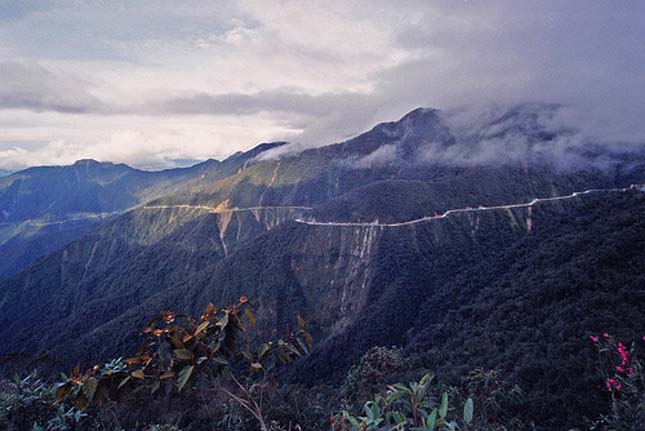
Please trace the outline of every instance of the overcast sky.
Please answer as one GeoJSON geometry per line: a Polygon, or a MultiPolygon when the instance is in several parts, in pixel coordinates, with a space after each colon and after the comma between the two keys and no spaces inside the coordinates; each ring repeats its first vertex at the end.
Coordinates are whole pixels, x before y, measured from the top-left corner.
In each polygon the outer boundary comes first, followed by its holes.
{"type": "Polygon", "coordinates": [[[308,145],[319,145],[344,139],[381,121],[393,120],[419,105],[449,110],[467,107],[533,101],[562,103],[576,107],[575,121],[599,139],[619,141],[645,141],[645,80],[645,2],[637,0],[470,1],[347,1],[213,1],[18,1],[0,0],[0,168],[14,169],[43,164],[66,164],[82,158],[121,162],[144,168],[158,168],[207,157],[221,158],[265,141],[284,139],[308,145]]]}

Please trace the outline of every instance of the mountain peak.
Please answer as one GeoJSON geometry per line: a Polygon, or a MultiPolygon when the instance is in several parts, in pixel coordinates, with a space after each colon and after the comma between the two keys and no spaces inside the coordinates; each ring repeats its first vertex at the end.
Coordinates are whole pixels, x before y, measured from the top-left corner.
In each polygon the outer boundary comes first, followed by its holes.
{"type": "Polygon", "coordinates": [[[245,152],[239,151],[230,156],[227,160],[231,160],[239,158],[252,159],[260,154],[272,149],[288,144],[288,142],[284,141],[277,141],[279,142],[262,143],[245,152]]]}
{"type": "Polygon", "coordinates": [[[439,110],[434,108],[419,107],[404,115],[398,122],[411,121],[425,121],[434,119],[438,119],[439,110]]]}
{"type": "Polygon", "coordinates": [[[101,162],[100,162],[94,159],[88,158],[84,159],[80,159],[73,163],[74,166],[89,165],[100,165],[105,163],[101,162]]]}

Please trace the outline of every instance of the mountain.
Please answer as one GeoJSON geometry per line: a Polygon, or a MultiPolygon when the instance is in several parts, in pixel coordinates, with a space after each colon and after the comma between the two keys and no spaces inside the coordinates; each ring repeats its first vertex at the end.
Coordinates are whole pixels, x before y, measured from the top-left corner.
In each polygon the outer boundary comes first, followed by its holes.
{"type": "Polygon", "coordinates": [[[14,171],[0,169],[0,177],[6,176],[11,174],[14,171]]]}
{"type": "Polygon", "coordinates": [[[151,199],[172,192],[173,188],[184,183],[216,180],[231,175],[262,152],[284,143],[261,144],[247,153],[239,153],[222,162],[211,159],[188,168],[171,169],[160,171],[146,171],[132,168],[126,165],[92,160],[80,160],[70,166],[34,167],[0,178],[0,281],[18,272],[39,258],[57,249],[88,232],[97,224],[151,199]]]}
{"type": "MultiPolygon", "coordinates": [[[[567,148],[578,157],[575,165],[565,166],[550,158],[544,149],[558,145],[572,132],[551,129],[538,123],[541,115],[529,115],[531,107],[509,109],[463,139],[435,109],[417,109],[396,122],[384,123],[350,140],[273,159],[270,147],[249,155],[236,155],[206,173],[167,187],[164,194],[115,217],[0,284],[0,354],[23,352],[21,359],[44,352],[53,369],[81,361],[88,363],[122,354],[135,345],[139,328],[162,308],[193,313],[209,302],[224,304],[248,295],[256,306],[262,332],[280,331],[298,312],[309,320],[318,342],[313,354],[300,366],[298,379],[308,384],[340,377],[372,345],[403,345],[407,355],[423,367],[443,370],[454,377],[461,368],[494,367],[541,394],[553,389],[550,381],[542,379],[544,363],[535,357],[539,349],[548,349],[551,360],[561,353],[564,370],[576,366],[585,345],[584,336],[605,326],[618,334],[635,336],[633,324],[615,320],[615,306],[620,302],[628,305],[628,313],[635,316],[644,299],[634,291],[642,272],[641,253],[643,192],[628,185],[645,183],[644,155],[636,152],[629,158],[604,152],[605,165],[584,162],[584,149],[567,148]],[[494,162],[463,158],[464,149],[491,145],[491,136],[504,137],[503,144],[530,144],[512,158],[494,162]],[[546,199],[531,205],[512,205],[568,195],[567,199],[546,199]],[[505,342],[510,348],[507,356],[498,351],[505,342]],[[611,272],[618,258],[623,271],[611,272]],[[614,294],[614,300],[598,300],[614,294]],[[570,195],[592,189],[599,191],[570,195]],[[478,208],[505,205],[495,209],[478,208]]],[[[534,413],[547,422],[546,407],[562,409],[548,401],[535,400],[534,413]]],[[[567,383],[565,391],[590,389],[589,379],[567,383]]],[[[590,411],[591,405],[575,406],[578,416],[590,411]]]]}

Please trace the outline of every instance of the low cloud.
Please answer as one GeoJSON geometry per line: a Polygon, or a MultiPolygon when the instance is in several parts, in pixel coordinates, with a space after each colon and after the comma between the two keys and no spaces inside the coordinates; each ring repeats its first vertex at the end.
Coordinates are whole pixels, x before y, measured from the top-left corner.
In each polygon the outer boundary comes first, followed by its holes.
{"type": "Polygon", "coordinates": [[[446,113],[441,116],[455,138],[455,145],[445,146],[431,144],[421,147],[418,154],[420,161],[424,163],[460,166],[516,164],[520,163],[547,162],[560,169],[585,169],[591,167],[609,169],[619,161],[625,161],[631,153],[644,152],[645,142],[629,145],[616,145],[616,141],[607,141],[580,128],[580,124],[575,121],[575,110],[570,107],[553,104],[529,103],[510,107],[497,106],[484,108],[480,107],[446,113]]]}
{"type": "Polygon", "coordinates": [[[33,62],[6,62],[0,62],[0,109],[23,109],[37,112],[50,111],[73,114],[94,112],[102,110],[102,104],[97,98],[91,95],[89,84],[78,77],[68,74],[55,72],[33,62]]]}
{"type": "Polygon", "coordinates": [[[358,169],[370,169],[380,167],[397,161],[398,157],[397,150],[397,146],[393,144],[386,144],[365,156],[358,158],[345,159],[339,162],[340,165],[347,167],[358,169]]]}

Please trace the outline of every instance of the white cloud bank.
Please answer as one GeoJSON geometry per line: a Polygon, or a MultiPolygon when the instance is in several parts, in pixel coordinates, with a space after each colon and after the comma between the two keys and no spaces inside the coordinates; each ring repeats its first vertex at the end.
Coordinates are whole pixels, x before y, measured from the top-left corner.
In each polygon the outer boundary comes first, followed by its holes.
{"type": "Polygon", "coordinates": [[[0,169],[40,164],[61,164],[88,157],[156,168],[172,165],[176,159],[220,158],[263,141],[288,139],[306,146],[333,142],[366,129],[375,122],[393,119],[420,105],[452,110],[464,106],[542,101],[562,103],[573,106],[569,120],[595,138],[619,142],[644,141],[645,129],[640,117],[645,110],[645,51],[641,49],[645,28],[641,23],[645,3],[572,1],[518,2],[509,0],[477,1],[311,1],[136,2],[72,2],[51,0],[35,3],[18,3],[0,8],[0,169]]]}

